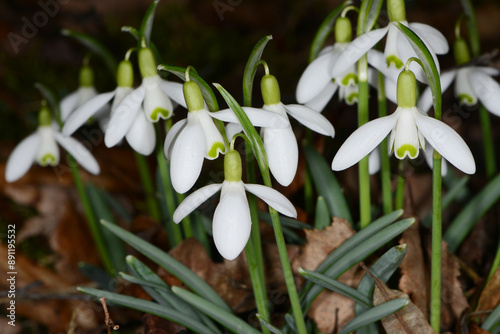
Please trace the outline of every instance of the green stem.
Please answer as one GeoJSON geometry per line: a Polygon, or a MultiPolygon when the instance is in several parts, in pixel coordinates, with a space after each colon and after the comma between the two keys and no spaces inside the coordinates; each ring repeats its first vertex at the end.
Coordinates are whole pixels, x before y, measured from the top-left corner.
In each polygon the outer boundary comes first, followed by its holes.
{"type": "MultiPolygon", "coordinates": [[[[364,157],[359,163],[359,182],[360,196],[359,200],[360,206],[360,220],[361,228],[365,227],[370,223],[371,219],[370,186],[370,181],[368,161],[368,157],[364,157]]],[[[358,128],[368,122],[369,100],[368,71],[367,55],[365,54],[358,62],[358,76],[359,80],[358,83],[359,93],[358,106],[358,128]]]]}
{"type": "Polygon", "coordinates": [[[161,221],[161,216],[156,194],[153,183],[148,166],[146,158],[142,155],[134,151],[134,154],[140,177],[142,185],[146,195],[146,201],[148,208],[150,215],[151,213],[152,218],[159,222],[161,221]]]}
{"type": "Polygon", "coordinates": [[[404,170],[404,162],[402,159],[399,163],[399,171],[397,177],[396,195],[395,202],[395,208],[396,210],[401,209],[403,209],[404,204],[405,186],[405,178],[403,174],[404,170]]]}
{"type": "Polygon", "coordinates": [[[160,176],[162,183],[164,191],[165,200],[168,213],[170,219],[165,222],[165,227],[167,231],[170,244],[171,249],[172,248],[182,241],[182,235],[180,227],[174,223],[172,217],[176,207],[175,200],[173,196],[173,190],[171,184],[169,169],[169,161],[167,161],[164,155],[162,141],[161,139],[162,137],[159,123],[155,123],[156,135],[157,140],[156,149],[156,154],[160,176]]]}
{"type": "Polygon", "coordinates": [[[493,262],[492,267],[489,274],[486,282],[485,285],[486,286],[496,271],[500,265],[500,242],[497,247],[497,251],[493,262]]]}
{"type": "MultiPolygon", "coordinates": [[[[392,198],[391,180],[390,165],[389,155],[387,143],[387,139],[384,139],[380,145],[381,176],[381,183],[383,203],[383,210],[385,215],[386,215],[393,211],[392,198]]],[[[379,117],[385,117],[387,114],[387,107],[385,91],[384,79],[384,75],[379,72],[378,75],[378,113],[379,117]]]]}
{"type": "Polygon", "coordinates": [[[87,222],[89,227],[94,241],[96,245],[102,261],[106,269],[110,274],[114,276],[116,274],[110,257],[105,244],[103,240],[102,233],[101,229],[97,221],[91,206],[87,193],[83,184],[77,162],[75,160],[72,156],[68,154],[68,159],[75,185],[81,201],[86,217],[87,222]]]}
{"type": "Polygon", "coordinates": [[[442,236],[442,221],[441,217],[442,211],[441,202],[442,198],[441,169],[441,156],[434,150],[433,163],[433,212],[432,235],[431,268],[431,292],[430,315],[430,323],[433,329],[438,333],[440,332],[441,300],[441,258],[442,236]]]}
{"type": "MultiPolygon", "coordinates": [[[[190,215],[188,215],[181,221],[182,230],[184,233],[184,238],[186,238],[187,239],[192,237],[193,235],[193,231],[191,223],[190,215]]],[[[177,203],[181,203],[185,198],[186,197],[185,194],[177,194],[177,203]]]]}
{"type": "Polygon", "coordinates": [[[479,109],[480,119],[483,137],[483,143],[485,158],[487,176],[490,180],[496,173],[496,165],[494,149],[494,145],[491,128],[489,112],[485,109],[483,105],[480,105],[479,109]]]}

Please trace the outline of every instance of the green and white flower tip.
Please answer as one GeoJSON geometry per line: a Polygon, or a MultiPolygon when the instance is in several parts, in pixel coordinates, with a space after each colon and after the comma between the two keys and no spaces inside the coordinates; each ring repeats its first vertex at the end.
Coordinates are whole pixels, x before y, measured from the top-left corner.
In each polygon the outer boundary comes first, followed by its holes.
{"type": "Polygon", "coordinates": [[[173,125],[167,135],[164,145],[164,154],[171,162],[170,169],[172,184],[173,188],[179,193],[184,193],[191,189],[200,175],[204,158],[211,160],[216,159],[220,153],[225,153],[226,149],[223,138],[216,126],[212,118],[215,113],[211,113],[205,109],[203,97],[200,88],[196,82],[187,80],[184,84],[183,89],[184,98],[188,109],[187,118],[180,121],[173,125]]]}
{"type": "MultiPolygon", "coordinates": [[[[379,57],[368,57],[368,62],[374,67],[395,82],[400,71],[409,58],[417,56],[406,37],[394,23],[398,22],[408,27],[418,35],[430,51],[439,70],[439,65],[437,59],[436,54],[446,54],[449,50],[448,42],[445,37],[436,29],[428,25],[420,23],[408,23],[406,19],[406,13],[404,0],[387,0],[387,7],[390,21],[389,25],[383,28],[372,30],[358,37],[350,43],[348,47],[340,54],[331,71],[333,76],[336,76],[343,72],[346,68],[356,63],[360,58],[374,47],[387,34],[387,38],[383,58],[379,57]]],[[[415,62],[410,68],[416,75],[418,80],[423,82],[427,82],[423,71],[415,62]]]]}
{"type": "Polygon", "coordinates": [[[450,163],[467,174],[475,173],[475,163],[471,151],[463,140],[454,130],[444,123],[425,114],[416,107],[416,80],[414,74],[407,69],[402,71],[398,79],[397,95],[398,107],[392,115],[379,118],[369,122],[359,128],[346,140],[337,153],[332,162],[332,169],[336,171],[343,170],[352,166],[376,148],[390,131],[389,146],[397,158],[403,159],[407,156],[413,159],[418,156],[420,147],[425,150],[425,140],[450,163]]]}
{"type": "Polygon", "coordinates": [[[97,92],[94,86],[94,73],[92,69],[88,64],[84,64],[81,68],[79,74],[79,86],[77,90],[69,94],[61,100],[60,105],[61,117],[64,122],[72,113],[74,111],[83,104],[97,95],[97,92]]]}
{"type": "MultiPolygon", "coordinates": [[[[482,66],[466,65],[471,61],[468,45],[464,39],[458,36],[454,43],[454,55],[458,68],[443,72],[440,78],[443,93],[455,81],[454,90],[454,95],[461,105],[465,105],[471,107],[475,105],[479,102],[491,113],[500,117],[500,86],[498,82],[491,77],[500,75],[499,69],[492,67],[482,66]]],[[[426,88],[421,95],[418,105],[423,111],[428,112],[432,106],[432,93],[430,88],[426,88]]]]}
{"type": "Polygon", "coordinates": [[[225,155],[224,168],[225,179],[222,184],[214,184],[203,187],[186,197],[174,212],[173,219],[176,224],[221,189],[220,201],[215,210],[212,227],[214,242],[219,253],[227,260],[233,260],[240,254],[247,244],[251,230],[251,219],[249,206],[245,191],[252,193],[279,212],[287,216],[296,218],[297,213],[292,203],[284,196],[272,188],[261,185],[243,183],[241,179],[241,159],[239,154],[236,150],[231,150],[225,155]]]}
{"type": "MultiPolygon", "coordinates": [[[[123,120],[120,114],[115,115],[118,106],[124,99],[127,96],[133,92],[134,75],[132,63],[128,59],[130,52],[127,52],[126,58],[120,62],[117,71],[117,86],[113,91],[100,94],[86,102],[76,109],[68,118],[65,122],[62,131],[63,135],[68,136],[73,133],[95,115],[101,114],[101,110],[112,100],[110,116],[101,117],[100,125],[106,135],[108,132],[108,126],[113,119],[113,124],[123,120]]],[[[132,119],[132,123],[128,127],[125,132],[121,132],[121,136],[118,141],[116,137],[112,138],[118,142],[110,144],[105,135],[105,143],[109,148],[117,144],[125,137],[130,146],[137,152],[143,155],[149,155],[153,152],[156,142],[154,128],[151,122],[147,120],[145,114],[141,112],[142,108],[140,106],[136,113],[129,115],[132,119]]]]}
{"type": "Polygon", "coordinates": [[[52,120],[51,113],[44,103],[39,113],[39,126],[36,132],[21,141],[15,148],[7,160],[5,172],[5,177],[7,182],[12,182],[16,181],[26,174],[30,167],[35,162],[42,166],[55,166],[59,164],[59,149],[56,142],[75,158],[79,164],[92,174],[99,174],[100,170],[98,163],[85,146],[80,143],[71,137],[65,137],[56,130],[57,125],[52,120]]]}
{"type": "Polygon", "coordinates": [[[344,67],[340,73],[333,75],[332,69],[340,54],[349,46],[352,39],[352,28],[350,20],[346,17],[340,17],[336,20],[334,29],[336,42],[333,46],[326,47],[313,62],[311,62],[302,75],[297,86],[296,93],[296,98],[298,102],[307,106],[319,112],[323,110],[337,90],[339,91],[339,100],[343,100],[347,105],[353,105],[358,99],[357,72],[353,62],[350,66],[344,67]]]}

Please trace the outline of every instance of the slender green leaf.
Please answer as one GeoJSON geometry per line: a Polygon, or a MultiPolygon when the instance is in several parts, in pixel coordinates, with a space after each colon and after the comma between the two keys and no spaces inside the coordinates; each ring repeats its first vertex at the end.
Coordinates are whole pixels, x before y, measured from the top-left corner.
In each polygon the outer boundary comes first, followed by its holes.
{"type": "Polygon", "coordinates": [[[41,83],[36,82],[34,86],[37,90],[38,89],[40,93],[43,97],[48,103],[50,108],[52,111],[53,115],[59,124],[60,126],[61,124],[61,116],[59,102],[58,98],[56,96],[52,90],[47,86],[41,83]]]}
{"type": "Polygon", "coordinates": [[[310,49],[309,58],[309,63],[316,59],[319,53],[323,47],[326,39],[331,32],[334,24],[341,12],[344,8],[352,3],[352,1],[348,0],[338,6],[333,10],[330,13],[324,20],[317,31],[314,38],[310,49]]]}
{"type": "MultiPolygon", "coordinates": [[[[116,272],[124,270],[126,266],[125,263],[125,256],[126,256],[124,244],[119,238],[108,230],[99,226],[103,240],[113,266],[116,272]]],[[[102,219],[116,225],[116,223],[112,213],[106,205],[102,195],[96,187],[89,183],[86,187],[86,191],[88,195],[92,209],[98,221],[102,219]]]]}
{"type": "Polygon", "coordinates": [[[241,319],[231,313],[208,301],[182,288],[174,286],[172,290],[175,294],[207,315],[223,325],[230,330],[236,333],[258,333],[260,332],[241,319]]]}
{"type": "Polygon", "coordinates": [[[284,334],[282,331],[275,327],[264,319],[258,314],[256,315],[261,325],[269,330],[271,333],[276,334],[284,334]]]}
{"type": "Polygon", "coordinates": [[[134,27],[130,26],[122,26],[121,30],[122,32],[126,32],[133,36],[136,40],[139,40],[139,36],[140,34],[138,30],[134,27]]]}
{"type": "MultiPolygon", "coordinates": [[[[301,222],[295,219],[284,216],[280,216],[280,222],[282,226],[291,228],[296,229],[314,229],[311,225],[301,222]]],[[[263,220],[267,223],[272,223],[271,215],[267,212],[258,211],[258,215],[259,219],[263,220]]]]}
{"type": "Polygon", "coordinates": [[[145,14],[141,23],[140,29],[139,32],[139,37],[140,37],[138,41],[139,42],[138,49],[142,48],[141,47],[141,43],[144,41],[146,43],[146,47],[150,45],[151,34],[154,21],[155,11],[159,2],[159,0],[155,0],[149,7],[145,14]]]}
{"type": "Polygon", "coordinates": [[[500,324],[500,305],[498,305],[488,317],[484,322],[481,327],[483,329],[490,331],[500,324]]]}
{"type": "Polygon", "coordinates": [[[98,299],[104,297],[107,301],[130,308],[158,316],[162,318],[167,319],[182,325],[198,333],[213,333],[207,326],[178,311],[166,307],[153,302],[137,298],[109,292],[85,287],[77,287],[78,291],[93,296],[98,299]]]}
{"type": "Polygon", "coordinates": [[[448,243],[450,252],[455,252],[477,222],[500,198],[500,173],[488,183],[475,197],[468,201],[468,204],[464,207],[456,218],[452,222],[444,234],[443,239],[448,243]]]}
{"type": "Polygon", "coordinates": [[[105,221],[100,221],[104,226],[144,255],[162,267],[179,279],[188,287],[200,295],[209,300],[223,309],[230,311],[229,307],[215,291],[203,280],[184,265],[168,254],[157,247],[149,243],[129,232],[117,226],[105,221]]]}
{"type": "Polygon", "coordinates": [[[259,40],[254,47],[250,55],[245,68],[243,78],[243,90],[244,106],[251,106],[252,102],[252,98],[253,82],[257,69],[260,60],[263,52],[268,42],[272,39],[272,35],[268,35],[259,40]]]}
{"type": "Polygon", "coordinates": [[[113,290],[115,287],[116,280],[105,270],[101,268],[85,262],[79,262],[78,267],[79,271],[86,277],[96,284],[101,289],[109,290],[113,290]]]}
{"type": "Polygon", "coordinates": [[[361,303],[368,307],[372,307],[373,306],[372,302],[366,295],[361,293],[355,289],[347,285],[329,277],[312,271],[306,270],[299,268],[298,272],[307,279],[325,288],[338,293],[352,299],[358,303],[361,303]]]}
{"type": "Polygon", "coordinates": [[[332,221],[332,216],[330,216],[330,213],[327,205],[323,197],[319,195],[317,201],[316,206],[315,217],[315,221],[314,225],[316,229],[318,229],[322,230],[331,225],[332,221]]]}
{"type": "Polygon", "coordinates": [[[391,23],[395,24],[403,33],[410,43],[416,53],[426,75],[428,80],[429,86],[431,89],[433,97],[433,102],[435,113],[435,117],[440,120],[441,116],[441,107],[442,103],[441,86],[439,72],[434,60],[430,52],[424,43],[412,30],[401,23],[391,23]]]}
{"type": "Polygon", "coordinates": [[[352,320],[344,327],[339,332],[339,334],[346,334],[352,332],[369,324],[377,321],[382,319],[387,316],[403,308],[408,305],[410,301],[404,298],[397,298],[378,305],[363,313],[357,316],[352,320]]]}
{"type": "Polygon", "coordinates": [[[383,0],[369,0],[367,1],[362,1],[361,4],[358,20],[358,26],[360,29],[361,33],[358,33],[358,36],[362,34],[366,33],[372,30],[377,21],[382,6],[383,0]]]}
{"type": "MultiPolygon", "coordinates": [[[[119,274],[120,277],[129,282],[132,283],[139,285],[143,288],[148,288],[162,289],[166,289],[166,287],[156,283],[149,281],[147,281],[141,278],[121,272],[119,274]]],[[[148,293],[154,299],[159,303],[163,305],[169,305],[164,303],[164,302],[159,300],[150,294],[148,293]]]]}
{"type": "Polygon", "coordinates": [[[330,211],[330,216],[343,218],[352,223],[353,222],[351,214],[342,190],[330,167],[325,160],[316,150],[312,145],[306,144],[304,147],[304,152],[306,156],[306,161],[316,188],[318,192],[324,199],[330,211]]]}
{"type": "Polygon", "coordinates": [[[475,14],[473,4],[471,0],[460,0],[467,20],[467,28],[469,39],[472,55],[474,57],[480,57],[480,37],[475,14]]]}
{"type": "Polygon", "coordinates": [[[74,38],[91,51],[102,59],[110,71],[114,79],[116,76],[117,64],[115,59],[110,51],[100,42],[91,36],[81,33],[77,32],[67,29],[62,29],[61,32],[63,35],[74,38]]]}

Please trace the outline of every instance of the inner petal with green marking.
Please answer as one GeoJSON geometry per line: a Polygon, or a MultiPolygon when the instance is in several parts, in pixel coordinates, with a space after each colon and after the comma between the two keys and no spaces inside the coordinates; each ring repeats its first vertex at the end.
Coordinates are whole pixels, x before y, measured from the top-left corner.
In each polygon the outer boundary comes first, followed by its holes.
{"type": "Polygon", "coordinates": [[[423,137],[420,135],[413,116],[411,108],[401,108],[400,106],[396,112],[400,113],[394,129],[391,134],[390,142],[392,143],[392,147],[395,155],[398,159],[403,159],[407,156],[414,160],[418,156],[420,147],[426,144],[421,145],[421,142],[424,141],[423,137]]]}
{"type": "Polygon", "coordinates": [[[159,107],[156,107],[152,112],[149,117],[152,122],[157,122],[160,118],[167,119],[170,117],[170,111],[159,107]]]}
{"type": "Polygon", "coordinates": [[[390,67],[392,63],[397,69],[401,69],[403,67],[403,63],[399,57],[395,55],[390,55],[386,58],[387,66],[390,67]]]}
{"type": "Polygon", "coordinates": [[[58,165],[58,161],[55,156],[49,153],[48,153],[40,157],[38,161],[39,165],[44,166],[44,167],[49,165],[54,166],[58,165]]]}
{"type": "Polygon", "coordinates": [[[213,119],[211,117],[205,109],[203,109],[196,111],[192,111],[188,113],[188,118],[194,117],[198,119],[202,127],[205,138],[206,152],[206,158],[211,160],[216,159],[219,155],[219,153],[225,153],[226,149],[223,138],[221,134],[214,123],[213,119]]]}

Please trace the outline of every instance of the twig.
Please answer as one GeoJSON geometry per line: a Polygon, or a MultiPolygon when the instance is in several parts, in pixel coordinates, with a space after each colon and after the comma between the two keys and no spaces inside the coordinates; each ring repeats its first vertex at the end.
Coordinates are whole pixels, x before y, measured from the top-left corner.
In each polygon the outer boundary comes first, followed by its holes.
{"type": "Polygon", "coordinates": [[[112,333],[111,332],[111,328],[116,331],[117,330],[119,329],[119,325],[116,325],[111,318],[107,307],[106,302],[104,297],[102,297],[99,299],[102,305],[105,315],[105,323],[108,329],[108,334],[112,333]]]}

